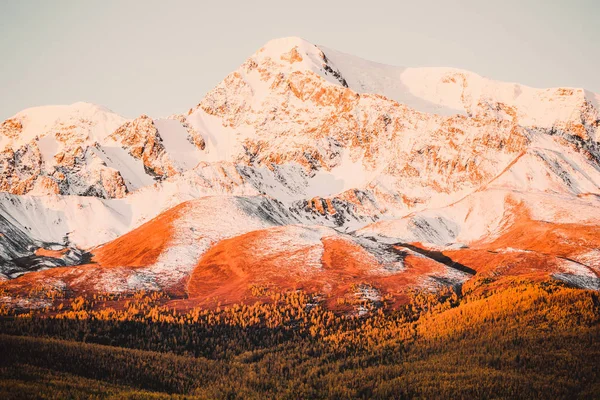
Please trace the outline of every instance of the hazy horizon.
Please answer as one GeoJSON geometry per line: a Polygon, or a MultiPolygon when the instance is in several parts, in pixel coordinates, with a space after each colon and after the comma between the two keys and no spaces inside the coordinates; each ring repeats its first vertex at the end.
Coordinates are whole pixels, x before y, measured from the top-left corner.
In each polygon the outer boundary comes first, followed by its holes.
{"type": "Polygon", "coordinates": [[[0,49],[5,56],[0,75],[0,121],[25,108],[49,104],[69,104],[79,101],[97,103],[129,118],[144,114],[157,117],[184,112],[199,102],[207,92],[269,40],[280,37],[299,36],[311,42],[381,63],[409,67],[432,66],[461,68],[497,80],[515,82],[534,87],[571,86],[600,92],[600,80],[596,68],[600,63],[596,42],[600,29],[595,21],[600,6],[591,0],[565,1],[507,1],[496,7],[475,1],[370,2],[367,8],[350,7],[347,2],[318,2],[314,0],[284,4],[271,0],[237,4],[200,3],[184,1],[166,3],[155,1],[87,1],[59,1],[49,2],[28,0],[0,3],[0,49]]]}

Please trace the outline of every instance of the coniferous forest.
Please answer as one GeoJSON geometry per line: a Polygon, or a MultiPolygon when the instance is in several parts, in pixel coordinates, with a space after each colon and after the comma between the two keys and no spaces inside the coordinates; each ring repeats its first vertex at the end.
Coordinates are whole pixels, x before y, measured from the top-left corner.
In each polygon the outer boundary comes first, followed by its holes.
{"type": "Polygon", "coordinates": [[[533,283],[523,281],[490,290],[459,293],[452,290],[412,292],[406,305],[393,308],[385,304],[361,315],[327,311],[319,299],[301,291],[281,293],[266,288],[252,288],[257,300],[253,304],[224,305],[211,309],[173,309],[168,295],[157,292],[68,298],[56,293],[35,293],[49,299],[48,307],[36,311],[1,308],[0,332],[0,398],[131,398],[194,398],[205,399],[232,398],[536,398],[600,398],[600,299],[597,292],[575,289],[553,281],[533,283]]]}

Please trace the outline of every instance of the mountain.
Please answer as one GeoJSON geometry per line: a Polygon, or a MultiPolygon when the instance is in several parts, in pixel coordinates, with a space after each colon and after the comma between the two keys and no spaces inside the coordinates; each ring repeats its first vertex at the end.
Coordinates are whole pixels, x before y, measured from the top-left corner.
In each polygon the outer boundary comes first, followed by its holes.
{"type": "Polygon", "coordinates": [[[155,120],[144,115],[129,121],[102,107],[84,103],[26,109],[0,125],[0,218],[0,275],[7,293],[22,293],[35,286],[72,293],[165,290],[191,304],[244,301],[255,287],[303,288],[323,295],[330,306],[344,308],[342,299],[363,298],[375,304],[385,299],[401,304],[410,290],[448,286],[487,290],[521,279],[558,279],[578,287],[600,290],[600,212],[600,95],[576,88],[535,89],[523,85],[493,81],[470,72],[449,68],[401,68],[374,63],[295,38],[284,38],[268,42],[185,113],[155,120]]]}

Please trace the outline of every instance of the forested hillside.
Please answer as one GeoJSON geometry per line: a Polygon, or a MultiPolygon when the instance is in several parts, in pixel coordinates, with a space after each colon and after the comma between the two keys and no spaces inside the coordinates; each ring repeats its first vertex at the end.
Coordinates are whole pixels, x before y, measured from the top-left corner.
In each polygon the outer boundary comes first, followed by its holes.
{"type": "Polygon", "coordinates": [[[451,291],[439,293],[413,292],[409,304],[394,311],[385,306],[360,317],[333,313],[319,306],[319,300],[301,292],[279,293],[257,288],[253,290],[257,300],[254,305],[233,305],[212,310],[194,309],[177,311],[166,305],[166,295],[138,293],[128,298],[98,295],[62,301],[54,299],[55,305],[43,311],[18,314],[3,308],[0,342],[0,394],[2,398],[159,398],[173,396],[200,398],[596,398],[600,392],[600,373],[597,361],[600,356],[600,298],[597,292],[575,289],[551,282],[536,284],[521,282],[505,288],[459,295],[451,291]]]}

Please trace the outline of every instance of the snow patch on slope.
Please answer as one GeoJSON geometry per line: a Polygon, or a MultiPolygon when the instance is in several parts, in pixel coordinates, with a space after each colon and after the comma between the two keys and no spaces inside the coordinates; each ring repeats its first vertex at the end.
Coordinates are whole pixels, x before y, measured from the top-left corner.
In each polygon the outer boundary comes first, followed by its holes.
{"type": "Polygon", "coordinates": [[[163,141],[162,143],[174,165],[180,171],[184,171],[192,169],[199,163],[202,157],[198,149],[188,138],[189,134],[179,121],[171,119],[156,119],[154,124],[158,130],[159,134],[163,141]]]}
{"type": "Polygon", "coordinates": [[[585,265],[571,260],[563,259],[559,259],[559,268],[563,271],[551,275],[555,278],[575,286],[578,287],[591,290],[600,290],[600,279],[597,274],[585,265]]]}
{"type": "Polygon", "coordinates": [[[44,163],[47,168],[56,164],[54,157],[57,153],[59,147],[58,143],[52,135],[48,135],[43,137],[38,140],[38,147],[44,163]]]}
{"type": "Polygon", "coordinates": [[[134,158],[123,148],[116,146],[99,145],[91,150],[109,167],[119,171],[124,180],[129,192],[132,192],[145,186],[153,185],[155,182],[151,176],[147,174],[141,161],[134,158]]]}
{"type": "Polygon", "coordinates": [[[262,257],[267,258],[286,253],[286,261],[293,265],[298,265],[301,270],[308,273],[315,269],[322,269],[323,246],[321,241],[324,236],[331,235],[333,231],[327,228],[316,226],[312,227],[300,226],[287,226],[276,230],[277,234],[272,234],[265,236],[264,240],[258,240],[256,246],[262,257]]]}
{"type": "Polygon", "coordinates": [[[465,114],[464,107],[460,99],[461,95],[461,88],[455,85],[451,86],[437,85],[441,75],[452,72],[452,69],[446,69],[432,70],[398,67],[381,64],[343,53],[325,47],[319,46],[331,62],[341,73],[350,88],[359,93],[380,94],[391,99],[409,106],[419,111],[442,115],[465,114]]]}
{"type": "Polygon", "coordinates": [[[54,243],[73,244],[81,248],[87,248],[114,239],[127,231],[130,218],[130,214],[123,200],[112,200],[108,201],[94,197],[68,196],[18,196],[0,192],[0,214],[27,233],[34,239],[45,242],[54,243]]]}

